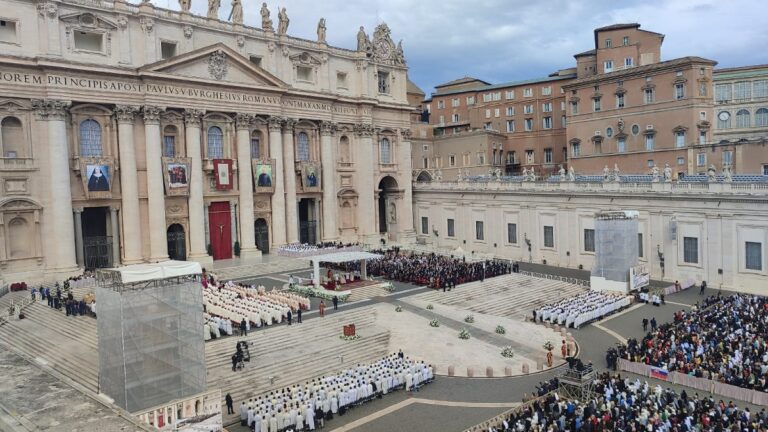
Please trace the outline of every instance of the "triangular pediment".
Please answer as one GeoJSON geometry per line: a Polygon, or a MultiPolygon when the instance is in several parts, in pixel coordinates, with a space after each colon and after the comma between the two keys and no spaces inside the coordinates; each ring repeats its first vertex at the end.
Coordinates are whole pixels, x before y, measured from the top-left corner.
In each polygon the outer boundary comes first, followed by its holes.
{"type": "Polygon", "coordinates": [[[114,30],[118,28],[116,23],[99,15],[88,12],[83,13],[78,12],[60,16],[60,20],[70,26],[87,29],[95,29],[114,30]]]}
{"type": "Polygon", "coordinates": [[[255,65],[238,53],[222,43],[218,43],[208,47],[200,49],[147,65],[139,69],[140,75],[149,75],[200,80],[246,85],[256,87],[275,87],[284,88],[288,87],[284,82],[265,70],[255,65]]]}

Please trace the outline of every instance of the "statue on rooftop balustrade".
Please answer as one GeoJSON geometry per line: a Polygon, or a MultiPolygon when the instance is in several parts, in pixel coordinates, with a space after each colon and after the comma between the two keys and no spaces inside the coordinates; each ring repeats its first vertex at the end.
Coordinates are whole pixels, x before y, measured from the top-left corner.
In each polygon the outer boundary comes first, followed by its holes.
{"type": "Polygon", "coordinates": [[[220,0],[208,0],[208,6],[207,17],[213,19],[218,19],[218,12],[220,5],[220,0]]]}

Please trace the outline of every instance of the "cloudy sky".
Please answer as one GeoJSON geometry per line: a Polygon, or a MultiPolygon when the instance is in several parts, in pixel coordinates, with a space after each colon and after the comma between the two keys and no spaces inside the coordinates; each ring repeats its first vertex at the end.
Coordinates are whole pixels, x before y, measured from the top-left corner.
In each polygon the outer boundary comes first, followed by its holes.
{"type": "MultiPolygon", "coordinates": [[[[542,1],[518,0],[331,0],[267,0],[273,20],[277,24],[277,8],[286,6],[291,21],[288,34],[315,40],[317,22],[321,16],[327,19],[328,43],[354,49],[358,27],[362,24],[370,34],[377,23],[386,22],[391,27],[393,40],[403,40],[411,79],[429,94],[437,84],[467,75],[495,83],[541,77],[560,69],[575,66],[573,54],[593,48],[593,28],[615,23],[638,22],[645,29],[666,35],[662,51],[662,59],[695,55],[719,61],[719,67],[768,63],[768,4],[765,0],[554,0],[542,1]]],[[[260,0],[243,0],[246,25],[260,26],[260,0]]],[[[194,13],[205,14],[208,0],[192,0],[194,13]]],[[[226,20],[231,9],[231,0],[221,0],[220,17],[226,20]]],[[[178,0],[152,0],[157,6],[178,9],[178,0]]]]}

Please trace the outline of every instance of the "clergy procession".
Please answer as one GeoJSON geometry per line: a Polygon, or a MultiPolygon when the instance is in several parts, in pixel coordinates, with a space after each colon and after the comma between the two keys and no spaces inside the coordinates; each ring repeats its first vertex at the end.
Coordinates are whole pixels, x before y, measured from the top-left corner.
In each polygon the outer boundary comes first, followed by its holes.
{"type": "Polygon", "coordinates": [[[591,290],[576,296],[549,303],[533,311],[533,322],[541,322],[545,321],[574,328],[578,328],[584,324],[608,315],[629,306],[632,298],[624,295],[591,290]]]}
{"type": "Polygon", "coordinates": [[[356,244],[349,243],[345,244],[340,242],[336,243],[332,242],[325,242],[323,243],[314,244],[300,243],[291,243],[278,247],[277,252],[280,255],[297,258],[314,256],[347,251],[357,251],[362,250],[362,247],[356,244]]]}
{"type": "Polygon", "coordinates": [[[324,426],[326,420],[330,420],[336,415],[344,415],[348,410],[397,390],[417,391],[419,387],[433,381],[434,377],[431,365],[409,359],[401,351],[367,365],[358,364],[356,367],[344,370],[337,374],[313,379],[303,385],[299,384],[243,401],[238,409],[242,426],[247,425],[253,432],[280,432],[312,430],[324,426]]]}

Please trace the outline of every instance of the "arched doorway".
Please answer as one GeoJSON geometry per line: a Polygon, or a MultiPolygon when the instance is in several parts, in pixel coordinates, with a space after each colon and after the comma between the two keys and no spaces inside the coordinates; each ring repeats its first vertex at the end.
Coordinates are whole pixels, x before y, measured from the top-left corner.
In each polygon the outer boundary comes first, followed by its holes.
{"type": "Polygon", "coordinates": [[[398,191],[398,185],[396,180],[390,176],[385,176],[380,182],[378,186],[379,192],[378,212],[379,218],[379,233],[387,233],[394,230],[389,229],[397,223],[397,206],[395,202],[395,196],[398,191]]]}
{"type": "Polygon", "coordinates": [[[432,178],[431,177],[427,171],[422,171],[418,176],[416,180],[418,181],[416,182],[431,182],[432,178]]]}
{"type": "Polygon", "coordinates": [[[167,230],[167,238],[168,254],[170,259],[183,261],[186,260],[186,238],[183,226],[179,224],[172,224],[167,230]]]}
{"type": "Polygon", "coordinates": [[[269,253],[269,230],[268,225],[265,219],[260,218],[255,221],[254,225],[255,231],[255,240],[257,248],[264,254],[269,253]]]}

